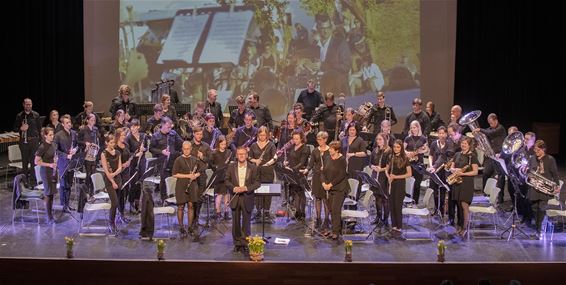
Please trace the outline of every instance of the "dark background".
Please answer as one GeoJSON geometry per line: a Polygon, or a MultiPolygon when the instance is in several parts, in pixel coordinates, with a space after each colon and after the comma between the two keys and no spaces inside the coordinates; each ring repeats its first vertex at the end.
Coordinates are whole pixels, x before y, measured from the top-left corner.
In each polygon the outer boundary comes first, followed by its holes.
{"type": "MultiPolygon", "coordinates": [[[[484,112],[480,123],[484,127],[488,126],[485,119],[488,113],[496,113],[505,127],[516,124],[522,132],[532,130],[532,122],[545,122],[566,123],[565,106],[566,87],[564,77],[566,66],[564,37],[565,17],[565,5],[560,1],[483,1],[458,1],[454,102],[461,105],[465,111],[478,109],[484,112]]],[[[16,113],[20,111],[23,98],[30,97],[33,101],[35,110],[46,116],[51,109],[58,109],[60,114],[68,113],[74,115],[81,111],[84,99],[83,58],[83,2],[77,0],[39,1],[26,0],[15,2],[10,10],[6,9],[3,20],[6,66],[5,84],[10,86],[4,95],[0,131],[11,130],[16,113]]],[[[564,126],[560,136],[561,162],[565,161],[566,145],[566,131],[564,126]]]]}

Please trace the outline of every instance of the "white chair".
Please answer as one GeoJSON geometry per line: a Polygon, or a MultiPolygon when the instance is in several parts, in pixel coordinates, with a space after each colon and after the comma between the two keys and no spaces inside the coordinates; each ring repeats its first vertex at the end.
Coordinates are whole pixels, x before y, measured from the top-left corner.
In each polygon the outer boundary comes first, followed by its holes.
{"type": "Polygon", "coordinates": [[[19,145],[15,144],[16,145],[12,145],[8,146],[8,164],[6,168],[5,175],[5,188],[9,187],[8,186],[8,182],[7,178],[9,169],[12,168],[16,168],[16,170],[22,170],[23,168],[21,151],[19,145]]]}
{"type": "Polygon", "coordinates": [[[430,227],[432,227],[432,216],[431,214],[434,208],[434,200],[433,196],[434,190],[428,187],[423,198],[423,205],[419,205],[419,207],[403,207],[402,211],[402,215],[407,217],[405,225],[408,225],[409,218],[412,216],[422,217],[427,218],[430,226],[428,229],[429,231],[429,239],[433,240],[432,239],[432,231],[430,227]]]}
{"type": "Polygon", "coordinates": [[[371,227],[369,219],[370,215],[369,209],[370,211],[370,203],[372,199],[373,195],[373,191],[367,191],[361,199],[361,203],[362,209],[356,210],[342,210],[341,214],[342,224],[342,230],[344,234],[346,227],[346,222],[350,219],[360,220],[360,225],[367,225],[368,231],[371,227]],[[366,221],[366,223],[363,222],[366,221]]]}
{"type": "Polygon", "coordinates": [[[406,179],[406,183],[405,187],[406,191],[406,194],[410,196],[411,197],[408,197],[406,196],[403,201],[403,204],[411,204],[416,203],[412,197],[413,197],[413,194],[415,179],[414,177],[410,177],[406,179]]]}
{"type": "Polygon", "coordinates": [[[109,228],[109,211],[112,205],[108,202],[109,198],[108,193],[104,191],[105,187],[104,181],[102,173],[95,173],[90,177],[93,183],[93,188],[96,194],[85,204],[79,225],[78,234],[87,234],[82,232],[83,229],[105,229],[105,233],[87,233],[90,234],[101,235],[105,235],[109,228]],[[85,224],[85,217],[87,214],[91,214],[102,211],[104,215],[106,226],[104,227],[97,226],[93,226],[90,224],[85,224]],[[99,200],[103,200],[103,202],[96,203],[99,200]]]}
{"type": "Polygon", "coordinates": [[[43,200],[44,196],[42,191],[39,190],[27,189],[24,184],[21,180],[25,178],[25,174],[18,174],[14,179],[13,183],[12,206],[13,211],[12,220],[12,224],[14,223],[17,211],[20,210],[20,214],[21,222],[23,222],[23,213],[24,209],[22,204],[18,209],[18,204],[25,201],[29,203],[34,202],[35,206],[35,210],[38,224],[40,223],[38,202],[43,200]]]}
{"type": "Polygon", "coordinates": [[[346,206],[353,206],[357,205],[357,201],[354,200],[357,195],[358,188],[359,184],[359,181],[355,179],[349,178],[348,181],[350,187],[350,191],[347,197],[346,197],[343,205],[346,206]]]}
{"type": "Polygon", "coordinates": [[[484,195],[476,195],[473,197],[472,204],[488,204],[490,203],[489,198],[489,193],[491,193],[496,186],[497,184],[497,179],[493,178],[492,178],[487,179],[487,180],[483,190],[484,195]]]}
{"type": "MultiPolygon", "coordinates": [[[[361,192],[363,193],[369,190],[371,185],[363,183],[361,187],[361,192]]],[[[365,166],[367,167],[364,167],[363,172],[364,172],[370,176],[371,176],[373,171],[369,166],[365,166]]]]}
{"type": "Polygon", "coordinates": [[[497,186],[489,190],[489,206],[477,206],[473,205],[469,207],[470,217],[470,221],[468,227],[468,239],[470,236],[474,237],[473,232],[471,233],[475,228],[475,223],[474,219],[475,215],[484,214],[492,215],[492,219],[494,227],[494,233],[498,239],[499,237],[497,231],[497,226],[499,223],[497,208],[497,201],[498,195],[501,190],[497,186]]]}
{"type": "Polygon", "coordinates": [[[153,209],[154,215],[158,215],[165,216],[168,228],[168,234],[169,232],[168,238],[171,238],[172,232],[170,223],[169,216],[175,214],[175,208],[170,205],[176,205],[175,190],[177,178],[170,176],[165,179],[166,185],[167,197],[168,197],[165,201],[165,205],[160,207],[154,207],[153,209]]]}

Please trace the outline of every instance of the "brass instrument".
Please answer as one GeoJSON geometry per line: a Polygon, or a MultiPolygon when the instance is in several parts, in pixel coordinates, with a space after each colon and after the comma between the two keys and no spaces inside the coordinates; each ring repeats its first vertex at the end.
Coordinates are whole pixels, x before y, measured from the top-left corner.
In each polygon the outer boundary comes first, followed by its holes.
{"type": "Polygon", "coordinates": [[[477,120],[481,115],[481,110],[476,110],[471,112],[470,112],[460,118],[459,123],[461,125],[467,125],[470,129],[478,145],[478,148],[484,152],[486,156],[495,159],[495,153],[492,148],[486,135],[480,132],[474,132],[475,129],[479,129],[479,125],[477,120]]]}
{"type": "Polygon", "coordinates": [[[543,171],[539,173],[540,167],[536,172],[531,170],[527,173],[526,184],[532,187],[536,190],[544,194],[549,195],[555,195],[560,191],[557,189],[557,185],[554,181],[550,180],[542,175],[543,171]]]}
{"type": "Polygon", "coordinates": [[[390,122],[391,122],[391,118],[392,114],[391,108],[387,106],[385,106],[385,120],[386,120],[390,122]]]}
{"type": "Polygon", "coordinates": [[[373,108],[373,104],[370,102],[365,102],[365,103],[359,106],[357,111],[356,112],[354,120],[359,121],[360,125],[365,126],[367,123],[371,114],[371,109],[373,108]]]}
{"type": "Polygon", "coordinates": [[[98,138],[96,132],[95,133],[95,139],[96,143],[90,143],[86,150],[85,161],[89,161],[92,162],[96,161],[96,158],[100,149],[100,147],[98,143],[98,138]]]}
{"type": "MultiPolygon", "coordinates": [[[[457,185],[462,183],[463,182],[463,178],[461,177],[461,173],[453,173],[446,178],[446,183],[447,181],[448,185],[457,185]]],[[[468,170],[469,166],[470,165],[465,165],[461,170],[462,173],[468,170]]]]}
{"type": "MultiPolygon", "coordinates": [[[[521,132],[517,131],[507,136],[504,140],[502,146],[502,152],[508,155],[511,155],[511,165],[518,170],[520,170],[524,168],[528,168],[528,155],[525,148],[524,136],[521,132]]],[[[526,180],[527,178],[521,171],[517,171],[523,180],[526,180]]]]}
{"type": "Polygon", "coordinates": [[[187,129],[189,125],[189,122],[186,120],[181,118],[179,119],[178,120],[178,125],[180,132],[180,134],[183,139],[187,139],[189,137],[189,133],[187,129]]]}

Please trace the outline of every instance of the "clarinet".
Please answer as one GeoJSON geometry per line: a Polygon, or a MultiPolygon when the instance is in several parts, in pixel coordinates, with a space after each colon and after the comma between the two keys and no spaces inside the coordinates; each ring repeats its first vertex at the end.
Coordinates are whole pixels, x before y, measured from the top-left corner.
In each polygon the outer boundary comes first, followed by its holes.
{"type": "MultiPolygon", "coordinates": [[[[24,144],[25,144],[29,143],[27,141],[27,130],[23,131],[22,130],[22,135],[24,139],[24,144]]],[[[27,117],[25,113],[24,112],[24,117],[22,125],[23,124],[24,124],[28,125],[28,129],[29,127],[27,120],[27,117]]]]}
{"type": "MultiPolygon", "coordinates": [[[[188,179],[190,180],[185,191],[186,194],[189,194],[190,187],[192,184],[196,179],[188,179]]],[[[189,173],[192,175],[194,175],[196,173],[198,166],[198,162],[196,162],[191,172],[189,173]]]]}

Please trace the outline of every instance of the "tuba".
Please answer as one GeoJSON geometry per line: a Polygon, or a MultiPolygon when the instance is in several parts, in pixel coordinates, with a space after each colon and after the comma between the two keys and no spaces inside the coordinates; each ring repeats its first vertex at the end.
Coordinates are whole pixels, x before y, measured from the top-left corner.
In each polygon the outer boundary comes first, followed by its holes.
{"type": "MultiPolygon", "coordinates": [[[[480,132],[473,133],[476,142],[477,140],[478,148],[485,153],[485,155],[491,158],[495,158],[495,154],[492,148],[486,135],[480,132]]],[[[467,125],[470,129],[472,131],[479,129],[479,125],[477,120],[481,115],[481,110],[476,110],[468,113],[462,117],[459,121],[459,125],[467,125]]]]}
{"type": "Polygon", "coordinates": [[[502,146],[502,152],[507,155],[511,155],[511,163],[514,168],[519,169],[524,168],[522,167],[528,166],[528,155],[525,148],[524,137],[521,132],[517,131],[507,136],[504,140],[502,146]]]}
{"type": "Polygon", "coordinates": [[[559,192],[557,188],[557,184],[553,181],[550,180],[543,176],[537,171],[529,170],[528,174],[527,172],[526,184],[532,187],[536,190],[544,194],[549,195],[555,195],[559,192]]]}

